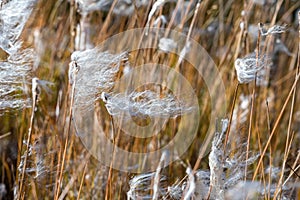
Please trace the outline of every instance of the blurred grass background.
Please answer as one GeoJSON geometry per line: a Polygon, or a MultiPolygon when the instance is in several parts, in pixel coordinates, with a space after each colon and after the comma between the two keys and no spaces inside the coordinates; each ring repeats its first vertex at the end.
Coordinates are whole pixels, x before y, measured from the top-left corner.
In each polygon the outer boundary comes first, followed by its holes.
{"type": "MultiPolygon", "coordinates": [[[[30,146],[30,153],[20,199],[49,199],[58,198],[57,191],[65,140],[69,137],[59,194],[66,191],[65,199],[125,199],[133,174],[113,170],[103,166],[92,157],[87,156],[87,152],[77,136],[72,125],[68,135],[70,97],[70,89],[68,83],[68,66],[72,52],[96,46],[112,35],[134,28],[145,28],[148,19],[152,27],[155,20],[162,16],[166,19],[166,23],[162,21],[155,26],[172,29],[187,34],[195,13],[197,1],[169,1],[160,6],[149,20],[149,13],[156,1],[106,1],[107,5],[92,11],[85,11],[83,6],[92,5],[93,1],[88,1],[84,4],[80,4],[81,1],[39,0],[36,5],[22,33],[23,48],[33,47],[40,61],[30,70],[30,76],[54,83],[49,86],[49,91],[42,90],[37,105],[37,109],[34,115],[33,131],[30,146]],[[80,45],[75,41],[78,37],[84,40],[80,45]],[[86,31],[84,37],[79,35],[82,31],[86,31]]],[[[253,108],[252,131],[249,145],[252,152],[262,152],[293,84],[299,62],[297,58],[299,42],[298,11],[300,7],[300,2],[295,0],[230,1],[218,0],[203,0],[200,5],[190,37],[197,41],[209,54],[217,65],[225,84],[228,106],[226,117],[230,117],[237,81],[234,66],[234,61],[254,51],[257,45],[258,31],[258,22],[267,26],[288,24],[287,31],[281,34],[266,36],[261,39],[261,45],[265,47],[273,63],[267,85],[257,86],[255,104],[253,108]],[[245,28],[241,30],[241,22],[245,28]]],[[[22,166],[20,163],[25,150],[24,143],[27,138],[32,108],[28,107],[21,110],[1,109],[0,122],[0,135],[10,134],[0,139],[1,166],[0,177],[1,184],[5,186],[2,199],[11,199],[18,194],[19,180],[22,166]]],[[[296,88],[294,107],[291,111],[292,100],[288,102],[265,157],[263,166],[255,179],[262,182],[268,179],[269,174],[264,174],[263,169],[269,166],[280,167],[286,159],[286,174],[292,171],[295,166],[299,166],[300,127],[299,84],[296,88]],[[291,145],[289,152],[285,158],[286,141],[290,122],[293,138],[288,141],[291,145]]],[[[181,158],[181,162],[176,162],[164,169],[168,184],[172,184],[178,179],[185,177],[185,168],[181,163],[194,166],[197,160],[200,146],[208,125],[211,105],[203,81],[194,79],[192,72],[181,70],[184,75],[195,84],[200,105],[201,121],[197,137],[186,153],[181,158]]],[[[240,85],[236,96],[235,113],[233,120],[235,126],[231,128],[233,142],[237,136],[237,143],[232,145],[232,149],[238,148],[238,140],[247,141],[250,119],[250,110],[243,117],[242,113],[245,109],[242,104],[251,99],[254,83],[240,85]]],[[[156,52],[142,51],[141,63],[155,61],[156,52]]],[[[111,118],[104,113],[101,118],[108,134],[111,118]]],[[[204,156],[198,168],[208,169],[208,158],[204,156]]],[[[172,66],[172,57],[165,56],[162,62],[172,66]]],[[[134,65],[135,52],[130,52],[129,62],[134,65]]],[[[299,182],[299,170],[293,173],[293,178],[299,182]]],[[[187,62],[183,62],[180,69],[190,69],[187,62]]],[[[5,52],[0,51],[0,60],[6,59],[5,52]]],[[[29,91],[23,94],[24,99],[32,96],[29,91]]],[[[255,171],[258,166],[254,164],[248,171],[255,171]]],[[[30,88],[31,80],[26,80],[25,84],[30,88]]],[[[246,109],[250,109],[251,103],[247,102],[246,109]]],[[[105,108],[102,104],[101,110],[105,113],[105,108]]],[[[135,145],[143,145],[138,140],[135,145]]],[[[276,177],[274,182],[278,182],[280,177],[276,177]]],[[[170,128],[170,138],[173,133],[170,128]]]]}

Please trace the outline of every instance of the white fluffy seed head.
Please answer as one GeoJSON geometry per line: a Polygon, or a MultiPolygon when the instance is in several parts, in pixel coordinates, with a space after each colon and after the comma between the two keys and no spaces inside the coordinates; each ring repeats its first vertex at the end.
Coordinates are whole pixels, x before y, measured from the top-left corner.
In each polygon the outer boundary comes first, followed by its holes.
{"type": "Polygon", "coordinates": [[[287,25],[285,24],[281,26],[282,25],[275,25],[266,30],[264,29],[264,25],[261,23],[259,23],[259,27],[261,34],[261,35],[265,36],[269,35],[278,34],[284,33],[287,29],[287,25]]]}
{"type": "Polygon", "coordinates": [[[257,59],[255,54],[251,54],[243,58],[240,58],[236,59],[235,63],[234,63],[237,74],[238,82],[242,84],[251,82],[256,79],[254,78],[256,77],[258,81],[258,85],[262,85],[266,69],[268,69],[269,68],[268,59],[265,55],[261,56],[257,59]]]}

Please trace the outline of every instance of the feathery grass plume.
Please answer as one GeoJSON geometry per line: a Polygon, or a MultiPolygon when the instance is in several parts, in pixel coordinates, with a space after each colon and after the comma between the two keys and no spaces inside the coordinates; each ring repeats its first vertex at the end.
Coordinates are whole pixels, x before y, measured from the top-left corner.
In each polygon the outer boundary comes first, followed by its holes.
{"type": "Polygon", "coordinates": [[[255,76],[256,77],[257,85],[265,85],[267,84],[265,79],[266,71],[269,70],[271,64],[270,61],[269,57],[265,55],[261,55],[257,60],[255,53],[252,53],[243,58],[240,58],[236,59],[235,63],[234,63],[237,74],[237,76],[239,83],[243,84],[245,83],[246,84],[251,82],[255,80],[255,76]]]}
{"type": "Polygon", "coordinates": [[[259,24],[259,29],[261,33],[262,36],[265,36],[275,34],[280,34],[285,32],[287,28],[287,25],[286,24],[282,26],[278,25],[275,25],[266,30],[264,27],[264,24],[260,23],[259,24]]]}
{"type": "MultiPolygon", "coordinates": [[[[247,160],[244,160],[245,154],[243,150],[247,145],[243,143],[237,152],[233,152],[229,150],[224,154],[223,143],[228,124],[228,120],[222,120],[222,130],[219,134],[217,131],[212,143],[211,152],[209,155],[210,177],[210,185],[211,189],[210,196],[213,199],[224,199],[227,191],[228,190],[236,185],[240,181],[244,178],[244,170],[246,166],[253,164],[255,160],[259,157],[259,154],[255,154],[247,160]]],[[[226,145],[229,146],[229,143],[226,145]]]]}
{"type": "Polygon", "coordinates": [[[133,92],[127,95],[118,93],[119,94],[107,94],[101,95],[106,103],[106,107],[111,116],[118,116],[122,114],[128,115],[128,117],[133,115],[138,114],[145,116],[156,117],[167,117],[165,118],[174,117],[187,113],[193,110],[194,106],[189,104],[190,102],[177,99],[173,94],[169,93],[168,92],[165,96],[161,96],[161,94],[151,90],[143,90],[145,91],[137,92],[133,91],[133,92]]]}
{"type": "Polygon", "coordinates": [[[22,42],[18,41],[18,40],[25,25],[28,19],[35,4],[36,0],[12,0],[5,3],[1,6],[0,11],[0,20],[1,24],[0,29],[0,48],[1,48],[9,54],[15,54],[20,49],[21,43],[22,42]]]}
{"type": "Polygon", "coordinates": [[[31,67],[33,61],[34,53],[32,49],[27,49],[21,50],[21,45],[22,43],[19,38],[24,27],[35,4],[36,0],[19,0],[21,1],[14,0],[10,0],[12,1],[1,2],[0,15],[0,48],[4,50],[8,55],[7,60],[0,62],[0,111],[11,109],[20,109],[29,106],[29,98],[27,99],[24,98],[24,93],[26,93],[27,81],[31,67]]]}
{"type": "Polygon", "coordinates": [[[16,64],[9,62],[0,62],[0,111],[4,111],[10,109],[19,109],[30,106],[29,102],[30,102],[29,98],[25,99],[24,98],[24,93],[26,93],[26,89],[25,87],[27,84],[26,79],[28,79],[31,68],[30,66],[26,64],[22,65],[16,64]]]}
{"type": "Polygon", "coordinates": [[[29,99],[24,99],[24,94],[28,93],[27,88],[27,81],[30,77],[30,72],[32,67],[32,62],[34,55],[32,49],[25,49],[12,54],[8,57],[7,61],[0,62],[0,70],[1,68],[0,75],[0,110],[4,110],[8,108],[18,109],[29,106],[29,99]]]}
{"type": "MultiPolygon", "coordinates": [[[[55,180],[56,170],[56,166],[54,166],[50,165],[52,156],[53,156],[57,153],[57,149],[54,148],[58,146],[57,145],[51,146],[53,145],[49,145],[54,137],[47,137],[43,136],[35,139],[33,143],[29,144],[28,153],[28,158],[26,167],[25,171],[27,176],[31,177],[33,179],[38,183],[43,185],[36,185],[41,189],[49,188],[55,185],[53,181],[51,184],[51,180],[55,180]]],[[[22,155],[21,160],[21,161],[18,167],[18,171],[21,173],[24,166],[24,161],[25,155],[22,155]]],[[[26,145],[27,145],[25,140],[22,142],[26,145]]],[[[25,180],[28,181],[28,179],[25,180]]]]}
{"type": "Polygon", "coordinates": [[[210,177],[210,182],[211,192],[210,196],[212,196],[212,198],[219,199],[224,199],[225,191],[225,180],[223,168],[224,164],[224,152],[222,147],[223,145],[223,141],[228,125],[228,120],[222,120],[222,131],[219,133],[217,132],[212,142],[211,153],[210,151],[209,157],[210,177]]]}
{"type": "Polygon", "coordinates": [[[127,193],[127,199],[129,200],[131,199],[146,198],[150,199],[150,196],[140,196],[140,192],[142,193],[146,191],[148,188],[148,186],[150,183],[151,178],[154,176],[154,173],[147,173],[143,174],[136,176],[129,181],[130,189],[127,193]]]}
{"type": "MultiPolygon", "coordinates": [[[[167,193],[172,199],[179,200],[181,199],[183,191],[184,190],[179,183],[176,182],[176,183],[171,186],[168,186],[167,191],[167,193]]],[[[166,199],[165,197],[164,199],[166,199]]]]}
{"type": "MultiPolygon", "coordinates": [[[[47,84],[51,84],[49,82],[40,80],[36,77],[35,76],[32,80],[32,90],[31,88],[32,96],[32,108],[30,120],[30,123],[28,131],[27,140],[23,142],[25,147],[22,155],[20,161],[18,168],[19,174],[18,172],[19,180],[19,191],[18,195],[19,199],[21,194],[22,196],[24,182],[25,183],[27,183],[27,178],[25,181],[25,177],[30,174],[28,173],[34,172],[32,171],[36,172],[34,178],[38,178],[44,169],[41,162],[45,161],[44,157],[43,156],[41,160],[33,160],[35,161],[30,160],[30,156],[34,155],[35,149],[35,145],[31,143],[33,132],[34,124],[35,112],[37,107],[37,103],[41,90],[41,89],[45,89],[48,93],[49,89],[47,85],[47,84]],[[35,167],[31,169],[32,163],[36,162],[34,163],[35,167]]],[[[38,158],[37,154],[35,154],[36,158],[38,158]]]]}
{"type": "MultiPolygon", "coordinates": [[[[109,91],[114,85],[115,79],[122,61],[127,60],[127,52],[115,55],[111,54],[107,52],[102,52],[97,48],[81,51],[77,51],[73,53],[71,57],[72,63],[76,62],[76,65],[81,68],[76,77],[76,88],[74,100],[74,106],[78,109],[85,111],[100,97],[101,93],[105,91],[109,91]]],[[[72,75],[70,75],[70,80],[72,83],[72,75]]]]}
{"type": "MultiPolygon", "coordinates": [[[[151,187],[151,183],[153,179],[155,176],[155,172],[150,172],[152,173],[146,173],[138,175],[133,178],[129,181],[130,190],[127,193],[127,199],[129,200],[148,199],[152,199],[153,197],[153,195],[151,195],[152,188],[151,187]]],[[[165,189],[163,184],[162,184],[159,189],[161,194],[164,195],[166,192],[166,187],[165,189]]],[[[161,175],[159,179],[159,183],[160,181],[161,183],[166,181],[166,177],[162,175],[161,175]]]]}
{"type": "MultiPolygon", "coordinates": [[[[223,171],[219,178],[224,184],[224,199],[257,199],[297,199],[299,191],[299,150],[300,134],[299,93],[299,88],[292,78],[296,73],[299,60],[296,55],[298,49],[298,1],[268,0],[229,1],[203,1],[200,7],[195,6],[198,1],[168,0],[149,15],[157,0],[94,0],[38,1],[35,18],[30,18],[25,26],[27,14],[31,9],[23,8],[33,0],[0,0],[0,95],[0,138],[1,164],[0,199],[13,199],[13,188],[17,200],[20,189],[18,185],[18,162],[23,168],[25,148],[17,152],[30,126],[33,130],[31,143],[23,142],[30,147],[24,182],[24,187],[18,199],[52,199],[57,187],[63,192],[60,198],[73,199],[126,199],[126,194],[132,187],[130,199],[183,199],[185,194],[189,189],[189,178],[194,178],[195,188],[191,199],[216,199],[216,194],[210,194],[210,170],[223,171]],[[101,56],[85,54],[86,61],[81,59],[71,61],[72,67],[76,62],[81,69],[75,77],[76,71],[70,69],[70,82],[73,86],[79,84],[81,90],[77,97],[77,104],[73,108],[70,102],[70,85],[66,80],[66,70],[65,63],[69,62],[69,53],[74,49],[86,49],[105,40],[116,33],[120,33],[133,28],[142,28],[145,32],[148,19],[148,26],[174,28],[180,33],[186,33],[218,60],[220,72],[228,97],[218,95],[223,99],[235,99],[230,106],[230,122],[228,126],[226,142],[222,139],[222,155],[217,155],[219,149],[213,151],[220,165],[217,169],[210,169],[208,156],[204,157],[193,177],[184,172],[188,167],[178,165],[177,161],[163,169],[152,162],[143,162],[143,167],[157,168],[156,172],[136,185],[129,183],[128,172],[122,172],[99,164],[97,159],[91,159],[85,171],[77,166],[84,166],[83,152],[87,144],[72,135],[68,143],[63,140],[72,119],[72,108],[78,119],[74,116],[79,132],[85,133],[83,138],[103,151],[105,160],[112,155],[105,145],[98,145],[100,140],[106,137],[123,150],[138,153],[165,147],[168,142],[172,145],[176,131],[195,118],[176,117],[182,107],[187,113],[192,105],[182,103],[184,98],[190,96],[172,93],[159,96],[157,90],[142,91],[143,87],[138,87],[134,92],[124,84],[120,91],[116,90],[119,85],[115,80],[129,77],[141,65],[151,63],[168,66],[182,74],[193,87],[199,103],[200,123],[193,143],[181,157],[182,161],[194,164],[206,133],[210,128],[209,118],[213,107],[217,105],[209,98],[203,77],[209,77],[211,70],[206,70],[202,77],[196,75],[198,66],[206,66],[206,61],[199,60],[195,69],[183,57],[194,59],[200,58],[198,54],[190,54],[193,48],[187,44],[185,50],[181,44],[184,39],[170,37],[176,35],[153,33],[152,44],[140,39],[141,48],[132,51],[130,58],[136,59],[134,68],[129,66],[131,72],[126,74],[122,65],[117,73],[113,72],[118,64],[109,65],[118,55],[108,56],[99,50],[101,56]],[[274,63],[269,74],[268,68],[257,69],[257,75],[266,70],[266,79],[273,82],[253,93],[253,116],[249,116],[250,106],[247,85],[235,87],[232,72],[233,63],[239,55],[247,55],[259,38],[258,57],[265,53],[274,63]],[[116,103],[127,106],[131,102],[136,106],[126,110],[131,120],[136,116],[148,119],[153,116],[164,123],[160,133],[151,138],[142,139],[125,135],[126,127],[122,129],[114,119],[120,119],[124,109],[116,103]],[[39,101],[32,127],[28,121],[31,116],[28,109],[20,109],[28,106],[32,100],[31,89],[31,74],[37,75],[40,79],[55,80],[58,95],[49,96],[39,101]],[[240,124],[251,124],[255,126],[248,131],[251,135],[247,151],[242,136],[246,135],[239,132],[240,124]],[[255,151],[261,151],[265,146],[266,152],[261,155],[261,164],[251,165],[245,173],[245,166],[256,160],[255,151]],[[111,117],[105,111],[104,104],[99,100],[101,92],[107,104],[112,105],[111,117]],[[269,22],[273,25],[267,25],[260,31],[256,22],[253,33],[251,24],[256,21],[269,22]],[[288,30],[281,35],[283,29],[276,27],[268,28],[279,23],[289,23],[288,30]],[[61,170],[63,144],[66,144],[65,163],[61,170]],[[110,82],[99,83],[107,75],[115,74],[110,82]],[[31,45],[39,57],[32,59],[33,50],[24,48],[26,40],[26,46],[31,45]],[[96,70],[106,68],[105,72],[95,75],[96,70]],[[158,45],[158,48],[149,49],[148,44],[158,45]],[[245,161],[246,151],[252,159],[245,161]],[[105,65],[99,64],[103,60],[108,60],[105,65]],[[284,138],[287,132],[291,132],[290,137],[284,138]],[[244,177],[255,179],[252,183],[244,177]],[[130,89],[126,94],[121,93],[126,89],[130,89]],[[90,62],[94,66],[86,69],[90,62]],[[100,139],[93,136],[102,134],[100,139]],[[62,180],[58,178],[62,170],[62,180]],[[163,175],[167,181],[160,180],[163,175]],[[274,94],[273,101],[268,99],[274,94]],[[243,94],[240,100],[237,94],[243,94]],[[268,132],[274,132],[271,138],[268,132]],[[3,9],[10,7],[10,12],[3,9]],[[281,157],[288,151],[288,156],[281,157]],[[2,135],[9,132],[11,136],[2,135]],[[50,137],[49,141],[42,136],[50,137]],[[23,44],[20,36],[24,37],[23,44]],[[9,13],[9,17],[2,13],[9,13]],[[80,77],[84,70],[84,76],[80,77]],[[161,112],[159,105],[163,107],[161,112]]],[[[150,73],[140,73],[131,77],[142,81],[161,77],[154,68],[150,73]]],[[[126,159],[124,165],[128,170],[137,169],[139,165],[126,159]]],[[[123,44],[116,41],[106,47],[120,50],[123,44]]],[[[243,72],[249,80],[243,78],[244,82],[255,80],[254,73],[243,72]]],[[[181,82],[174,78],[173,86],[182,92],[181,82]]],[[[253,56],[253,67],[256,71],[256,56],[253,56]]],[[[42,80],[35,80],[38,85],[42,88],[43,84],[42,80]]],[[[132,132],[141,133],[136,125],[132,132]]],[[[130,39],[122,41],[126,44],[130,44],[130,39]]],[[[159,129],[153,126],[151,133],[159,129]]],[[[265,80],[259,76],[257,82],[265,80]]],[[[56,200],[61,192],[57,192],[56,200]]],[[[215,86],[213,82],[208,86],[215,86]]],[[[189,135],[189,131],[183,133],[189,135]]]]}
{"type": "MultiPolygon", "coordinates": [[[[209,155],[209,163],[210,171],[200,170],[196,171],[195,175],[193,175],[194,178],[191,177],[192,173],[189,173],[189,180],[185,182],[180,186],[180,184],[170,187],[168,187],[168,194],[177,198],[173,199],[181,199],[186,197],[188,199],[192,198],[199,199],[205,199],[209,196],[210,199],[225,199],[229,191],[229,196],[238,183],[243,180],[244,176],[244,172],[245,166],[251,165],[256,161],[259,156],[258,154],[255,154],[246,161],[244,160],[245,156],[244,150],[247,144],[241,144],[241,148],[236,151],[228,150],[226,149],[225,154],[224,152],[223,144],[228,124],[228,119],[224,119],[222,122],[222,130],[216,133],[212,143],[211,151],[209,155]],[[190,190],[191,191],[187,197],[188,192],[184,195],[183,193],[190,190]],[[192,180],[192,189],[189,185],[192,180]],[[188,189],[186,188],[188,185],[188,189]]],[[[230,140],[227,145],[229,148],[230,144],[230,140]]],[[[260,191],[256,191],[256,193],[260,194],[260,191]]]]}

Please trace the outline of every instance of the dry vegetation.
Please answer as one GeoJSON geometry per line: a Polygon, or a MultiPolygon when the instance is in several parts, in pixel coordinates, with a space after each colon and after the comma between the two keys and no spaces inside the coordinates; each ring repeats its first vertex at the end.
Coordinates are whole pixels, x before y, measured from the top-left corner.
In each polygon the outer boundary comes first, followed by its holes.
{"type": "MultiPolygon", "coordinates": [[[[0,0],[0,195],[0,199],[232,199],[300,199],[300,95],[299,90],[300,0],[250,0],[238,1],[228,0],[176,1],[118,0],[68,0],[0,0]],[[133,173],[114,169],[111,165],[106,166],[89,153],[83,144],[98,144],[94,136],[98,132],[108,137],[115,145],[129,152],[147,152],[162,148],[174,138],[181,124],[187,123],[181,114],[194,112],[196,103],[200,121],[192,122],[199,125],[195,138],[184,154],[167,166],[165,164],[171,155],[164,151],[158,161],[147,162],[133,173]],[[148,63],[164,64],[182,74],[194,90],[198,102],[192,102],[192,94],[182,91],[176,96],[167,85],[146,85],[137,89],[127,97],[113,92],[116,82],[129,71],[148,63]],[[204,81],[190,63],[181,58],[180,54],[193,52],[189,44],[190,39],[196,41],[205,49],[216,64],[226,90],[226,95],[220,95],[212,102],[210,98],[207,84],[218,84],[213,81],[209,83],[204,81]],[[153,117],[169,115],[158,134],[150,138],[138,138],[126,134],[119,128],[118,123],[124,123],[122,112],[129,109],[132,121],[139,126],[146,126],[153,117]],[[135,28],[142,28],[143,34],[155,36],[149,41],[159,48],[129,51],[123,47],[132,42],[132,38],[124,38],[117,42],[103,46],[102,42],[113,35],[135,28]],[[168,30],[164,35],[152,31],[151,27],[172,29],[187,36],[185,41],[169,40],[168,30]],[[211,135],[208,146],[202,152],[204,137],[211,135]],[[220,111],[215,122],[211,122],[212,110],[220,111]],[[177,49],[178,54],[168,53],[168,49],[177,49]],[[222,112],[224,99],[227,103],[226,111],[222,112]],[[152,170],[144,173],[143,167],[152,170]],[[210,123],[215,125],[210,132],[210,123]]],[[[148,80],[157,75],[154,70],[146,75],[136,75],[137,79],[148,80]]],[[[122,159],[124,167],[132,167],[136,164],[122,159]]],[[[133,135],[140,130],[129,127],[133,135]]],[[[194,52],[189,57],[196,58],[201,56],[194,52]]],[[[206,71],[204,76],[210,76],[210,71],[206,71]]],[[[180,89],[181,84],[173,84],[180,89]]]]}

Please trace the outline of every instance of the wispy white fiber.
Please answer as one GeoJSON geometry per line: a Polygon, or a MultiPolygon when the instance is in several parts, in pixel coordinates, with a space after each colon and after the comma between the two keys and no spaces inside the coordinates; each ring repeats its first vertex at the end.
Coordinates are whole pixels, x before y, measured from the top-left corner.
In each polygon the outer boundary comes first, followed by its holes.
{"type": "Polygon", "coordinates": [[[21,44],[22,43],[18,40],[25,25],[30,15],[35,4],[36,0],[11,0],[6,3],[0,7],[0,20],[1,24],[0,29],[0,48],[1,48],[9,54],[13,54],[17,52],[20,48],[21,44]]]}
{"type": "Polygon", "coordinates": [[[21,49],[22,40],[20,40],[20,36],[25,25],[31,13],[36,1],[34,0],[13,0],[9,1],[1,1],[0,14],[0,48],[8,54],[8,56],[6,60],[0,62],[0,111],[8,109],[6,108],[19,109],[29,106],[29,97],[26,97],[27,88],[29,73],[31,69],[34,56],[34,53],[32,49],[21,49]]]}
{"type": "Polygon", "coordinates": [[[256,77],[258,86],[259,85],[264,85],[266,84],[264,80],[265,80],[266,71],[269,69],[270,65],[270,61],[266,55],[261,56],[257,59],[255,54],[250,54],[243,58],[240,58],[236,59],[235,63],[234,63],[237,74],[238,81],[242,84],[245,83],[249,83],[255,80],[255,76],[256,77]]]}
{"type": "MultiPolygon", "coordinates": [[[[106,92],[110,90],[114,86],[116,77],[114,76],[119,72],[119,68],[122,62],[127,60],[127,52],[123,53],[114,55],[107,52],[101,52],[98,48],[94,48],[83,51],[77,51],[72,54],[71,59],[73,63],[75,62],[77,66],[80,70],[76,76],[75,104],[76,107],[84,110],[95,102],[100,96],[102,92],[106,92]]],[[[70,75],[70,79],[72,83],[72,75],[70,75]]]]}
{"type": "Polygon", "coordinates": [[[210,151],[209,158],[210,175],[210,179],[211,195],[212,197],[218,199],[224,199],[225,191],[225,176],[223,166],[224,166],[223,161],[224,163],[224,151],[222,147],[223,147],[224,136],[226,132],[228,124],[228,120],[226,119],[222,121],[222,131],[219,133],[217,132],[212,142],[211,153],[210,151]]]}
{"type": "Polygon", "coordinates": [[[147,115],[153,117],[176,117],[177,115],[181,115],[188,112],[192,111],[194,107],[191,105],[187,105],[186,102],[182,102],[176,98],[173,94],[168,94],[162,98],[158,92],[150,90],[146,90],[141,92],[133,92],[128,95],[124,94],[111,94],[107,95],[106,107],[108,111],[111,115],[115,115],[126,114],[133,115],[138,113],[145,116],[147,115]]]}
{"type": "Polygon", "coordinates": [[[266,30],[264,29],[263,24],[259,24],[259,30],[260,28],[261,35],[265,36],[267,35],[278,34],[283,33],[287,30],[287,26],[286,24],[281,26],[279,25],[275,25],[266,30]]]}

